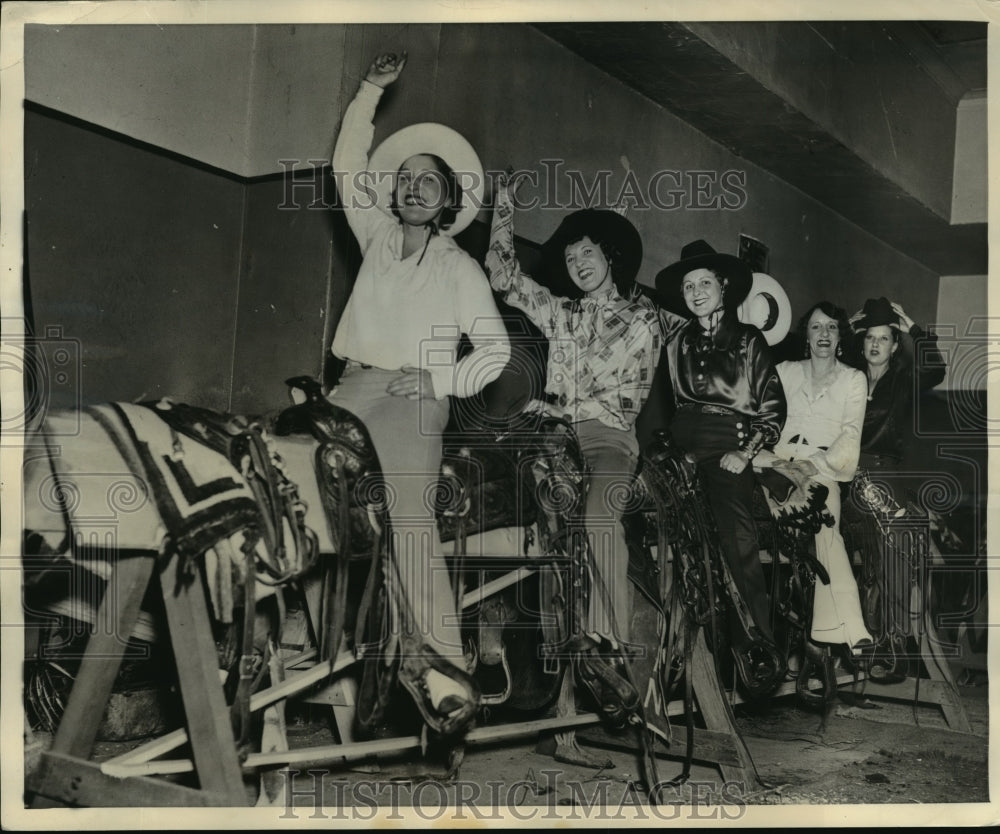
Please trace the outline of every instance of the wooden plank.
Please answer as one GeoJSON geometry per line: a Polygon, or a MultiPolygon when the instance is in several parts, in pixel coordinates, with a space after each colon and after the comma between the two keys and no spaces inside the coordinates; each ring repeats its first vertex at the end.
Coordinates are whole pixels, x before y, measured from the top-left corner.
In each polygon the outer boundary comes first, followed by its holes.
{"type": "Polygon", "coordinates": [[[220,794],[179,785],[167,781],[145,777],[130,778],[126,784],[120,779],[102,773],[99,765],[74,757],[50,751],[43,754],[36,779],[31,782],[29,789],[58,804],[83,807],[179,807],[228,806],[228,797],[220,794]]]}
{"type": "Polygon", "coordinates": [[[244,786],[229,714],[218,673],[218,656],[201,581],[200,569],[195,567],[193,581],[174,591],[178,557],[175,553],[160,577],[168,626],[186,718],[187,730],[200,784],[203,790],[226,797],[228,806],[245,806],[250,803],[244,786]]]}
{"type": "Polygon", "coordinates": [[[692,684],[695,698],[708,730],[731,738],[738,764],[718,763],[724,779],[728,781],[741,781],[748,789],[758,784],[755,768],[748,749],[735,723],[731,708],[724,696],[711,653],[707,646],[704,629],[699,629],[691,660],[692,684]]]}
{"type": "Polygon", "coordinates": [[[154,559],[153,554],[129,556],[123,554],[116,563],[99,609],[96,630],[90,637],[65,710],[53,741],[52,752],[84,759],[89,758],[129,639],[137,622],[141,603],[153,571],[154,559]]]}
{"type": "MultiPolygon", "coordinates": [[[[960,732],[971,733],[971,725],[959,695],[956,683],[946,658],[942,656],[938,648],[940,644],[929,615],[924,618],[926,628],[920,642],[922,655],[931,680],[939,683],[945,696],[938,702],[950,729],[960,732]]],[[[925,686],[922,681],[921,690],[925,686]]]]}
{"type": "Polygon", "coordinates": [[[147,762],[173,750],[187,743],[187,733],[185,729],[181,728],[137,747],[105,761],[103,765],[135,764],[147,762]]]}
{"type": "Polygon", "coordinates": [[[947,659],[939,651],[940,644],[929,615],[924,615],[924,632],[920,637],[920,659],[925,667],[929,678],[920,678],[918,687],[916,678],[911,676],[900,682],[883,683],[868,677],[866,696],[911,701],[916,697],[917,703],[939,706],[950,729],[958,732],[971,733],[972,729],[947,659]]]}
{"type": "MultiPolygon", "coordinates": [[[[251,712],[255,712],[278,700],[288,697],[312,685],[326,676],[337,673],[355,662],[353,655],[344,651],[335,662],[325,661],[303,671],[294,670],[294,674],[281,683],[251,695],[250,704],[251,712]]],[[[112,764],[138,764],[150,761],[185,744],[188,740],[187,730],[181,728],[137,747],[132,750],[108,760],[112,764]]],[[[299,659],[308,659],[315,655],[315,650],[298,655],[299,659]]]]}
{"type": "Polygon", "coordinates": [[[288,675],[282,683],[270,687],[251,696],[250,706],[252,713],[278,700],[289,697],[311,686],[328,676],[336,674],[356,662],[354,655],[348,651],[342,651],[335,661],[323,661],[307,669],[286,669],[288,675]]]}
{"type": "Polygon", "coordinates": [[[127,763],[123,764],[106,761],[100,764],[100,771],[106,775],[121,779],[145,776],[162,775],[174,775],[185,773],[194,772],[194,763],[189,759],[163,760],[138,763],[127,763]]]}
{"type": "MultiPolygon", "coordinates": [[[[916,679],[911,677],[902,681],[889,683],[882,683],[873,679],[868,680],[866,694],[875,697],[903,700],[912,702],[916,693],[916,679]]],[[[920,679],[918,703],[934,705],[939,704],[941,699],[947,696],[945,689],[940,681],[920,679]]]]}
{"type": "MultiPolygon", "coordinates": [[[[246,758],[245,767],[255,767],[307,762],[316,763],[344,758],[366,757],[376,753],[399,752],[420,748],[420,739],[415,736],[390,739],[299,749],[280,754],[252,754],[246,758]]],[[[482,744],[532,735],[543,732],[586,726],[598,723],[600,719],[595,713],[584,713],[571,716],[520,722],[489,727],[480,727],[469,731],[462,739],[466,745],[482,744]]]]}
{"type": "Polygon", "coordinates": [[[520,567],[513,571],[486,583],[464,594],[462,598],[462,606],[463,610],[481,602],[488,597],[535,574],[537,570],[530,568],[520,567]]]}
{"type": "MultiPolygon", "coordinates": [[[[400,753],[421,748],[421,740],[416,735],[370,741],[309,747],[271,753],[249,754],[243,765],[245,769],[291,764],[321,764],[368,757],[381,753],[400,753]]],[[[465,745],[483,744],[541,733],[593,725],[601,720],[595,713],[585,713],[571,716],[537,720],[472,729],[463,739],[465,745]]],[[[180,759],[156,762],[104,765],[108,772],[122,778],[135,774],[176,773],[189,772],[195,768],[190,760],[180,759]]]]}

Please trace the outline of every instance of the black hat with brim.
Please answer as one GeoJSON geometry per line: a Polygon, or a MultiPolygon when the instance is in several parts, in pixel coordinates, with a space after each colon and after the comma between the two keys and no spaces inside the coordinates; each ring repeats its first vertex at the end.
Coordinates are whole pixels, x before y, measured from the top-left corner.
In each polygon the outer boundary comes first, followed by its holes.
{"type": "Polygon", "coordinates": [[[612,272],[619,292],[626,296],[633,285],[642,262],[643,248],[641,237],[633,224],[622,215],[612,210],[587,208],[579,210],[565,217],[556,230],[542,246],[542,260],[544,269],[557,292],[568,295],[579,294],[579,290],[569,277],[565,261],[565,247],[586,237],[612,247],[617,252],[611,259],[612,272]]]}
{"type": "Polygon", "coordinates": [[[660,305],[674,313],[689,317],[693,315],[684,300],[681,287],[683,279],[688,273],[698,269],[710,269],[728,281],[723,301],[725,308],[736,309],[746,298],[752,285],[753,275],[751,266],[736,256],[716,252],[705,240],[698,240],[684,246],[679,261],[661,270],[656,276],[655,283],[660,305]]]}
{"type": "Polygon", "coordinates": [[[870,298],[865,301],[862,311],[862,317],[853,324],[855,331],[866,330],[871,327],[880,326],[899,326],[899,317],[886,297],[870,298]]]}

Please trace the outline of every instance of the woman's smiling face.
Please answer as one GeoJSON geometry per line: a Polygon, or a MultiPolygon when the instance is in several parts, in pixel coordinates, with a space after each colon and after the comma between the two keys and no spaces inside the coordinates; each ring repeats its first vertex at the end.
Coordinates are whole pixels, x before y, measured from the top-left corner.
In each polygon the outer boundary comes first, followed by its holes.
{"type": "Polygon", "coordinates": [[[708,269],[700,268],[687,273],[682,281],[681,289],[684,300],[687,306],[696,317],[707,317],[722,305],[723,295],[723,287],[722,282],[714,272],[708,269]]]}
{"type": "Polygon", "coordinates": [[[590,237],[585,236],[578,241],[567,245],[564,250],[566,270],[571,280],[581,291],[588,295],[600,293],[610,288],[613,278],[609,262],[600,245],[592,241],[590,237]]]}
{"type": "Polygon", "coordinates": [[[423,154],[417,154],[405,160],[398,170],[395,185],[395,200],[396,210],[402,222],[415,226],[421,226],[438,219],[447,202],[447,191],[443,176],[430,156],[423,154]]]}
{"type": "Polygon", "coordinates": [[[824,358],[836,355],[836,349],[840,342],[839,326],[837,320],[827,315],[820,309],[816,309],[810,317],[807,327],[807,338],[811,355],[818,358],[824,358]]]}

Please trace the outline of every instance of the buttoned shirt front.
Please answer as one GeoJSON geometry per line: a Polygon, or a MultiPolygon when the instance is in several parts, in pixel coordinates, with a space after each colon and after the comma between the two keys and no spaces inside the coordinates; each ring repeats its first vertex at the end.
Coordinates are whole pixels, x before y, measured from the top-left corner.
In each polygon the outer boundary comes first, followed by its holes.
{"type": "Polygon", "coordinates": [[[850,481],[855,474],[859,458],[861,432],[865,411],[867,386],[864,374],[840,362],[836,363],[834,374],[820,390],[813,390],[810,360],[782,362],[776,367],[785,391],[788,408],[786,421],[779,440],[774,449],[775,454],[786,459],[809,459],[816,467],[820,476],[834,481],[850,481]]]}

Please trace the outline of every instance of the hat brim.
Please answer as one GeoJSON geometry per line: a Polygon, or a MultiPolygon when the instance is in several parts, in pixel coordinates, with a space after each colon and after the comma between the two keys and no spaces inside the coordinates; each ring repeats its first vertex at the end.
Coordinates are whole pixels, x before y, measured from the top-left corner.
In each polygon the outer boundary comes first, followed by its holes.
{"type": "Polygon", "coordinates": [[[855,333],[859,333],[872,327],[883,326],[888,326],[894,328],[900,328],[898,317],[891,320],[881,317],[866,317],[854,322],[853,329],[855,333]]]}
{"type": "Polygon", "coordinates": [[[620,281],[629,284],[634,282],[641,266],[643,255],[643,246],[640,234],[633,224],[623,215],[608,209],[581,209],[565,217],[556,230],[542,246],[541,254],[544,268],[550,279],[570,280],[565,265],[565,247],[585,237],[596,237],[614,246],[618,252],[613,268],[620,281]]]}
{"type": "Polygon", "coordinates": [[[732,309],[741,305],[750,291],[753,280],[752,268],[746,262],[735,256],[723,253],[708,253],[684,259],[664,268],[656,275],[655,284],[661,306],[680,315],[691,317],[692,313],[684,301],[681,286],[683,278],[692,271],[704,268],[719,272],[727,279],[728,284],[724,299],[724,307],[732,309]]]}
{"type": "Polygon", "coordinates": [[[736,313],[741,322],[755,326],[759,329],[770,347],[779,343],[787,336],[791,326],[792,316],[791,306],[787,294],[778,282],[771,276],[765,273],[753,272],[751,289],[736,313]]]}
{"type": "Polygon", "coordinates": [[[368,169],[372,179],[371,187],[375,193],[378,208],[390,216],[396,175],[403,162],[416,154],[434,154],[443,159],[454,171],[462,191],[462,205],[451,227],[439,230],[442,235],[453,236],[467,228],[475,218],[483,204],[484,176],[481,162],[474,148],[461,134],[449,127],[439,123],[425,122],[407,126],[387,137],[371,154],[368,169]]]}
{"type": "Polygon", "coordinates": [[[863,317],[853,324],[854,331],[859,332],[875,326],[882,326],[899,327],[899,316],[892,308],[891,303],[884,297],[876,299],[868,299],[863,308],[863,317]]]}

